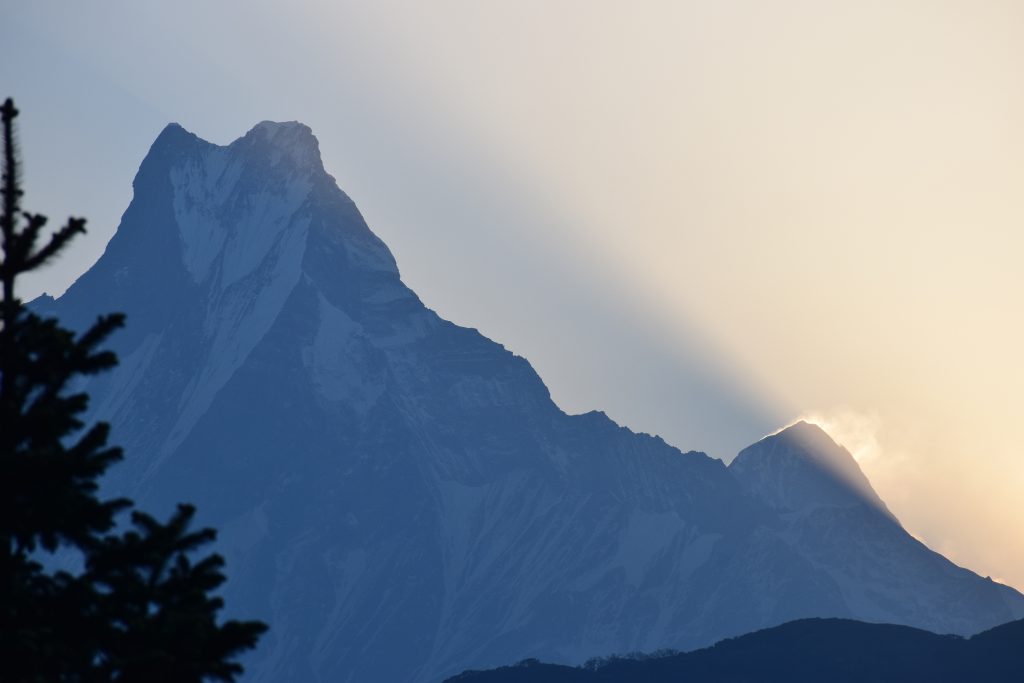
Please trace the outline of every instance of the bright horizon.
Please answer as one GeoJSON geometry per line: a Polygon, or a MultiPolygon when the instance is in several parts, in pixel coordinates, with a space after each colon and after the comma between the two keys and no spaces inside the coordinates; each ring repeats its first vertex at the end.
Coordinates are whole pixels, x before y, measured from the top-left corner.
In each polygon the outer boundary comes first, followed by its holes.
{"type": "Polygon", "coordinates": [[[98,258],[131,197],[131,179],[154,137],[172,120],[213,143],[227,144],[263,119],[304,121],[319,139],[324,163],[396,256],[406,282],[444,317],[475,328],[529,359],[568,412],[599,409],[634,430],[656,433],[683,450],[701,449],[728,462],[740,448],[800,417],[817,422],[853,453],[880,495],[909,531],[960,565],[1024,589],[1019,418],[1024,411],[1022,223],[1024,85],[1019,78],[1024,8],[1013,2],[870,2],[840,8],[809,2],[648,3],[628,11],[607,3],[527,2],[503,8],[463,2],[346,4],[306,2],[284,17],[255,2],[242,13],[198,3],[143,7],[125,1],[86,8],[45,1],[7,10],[0,34],[10,58],[0,61],[0,79],[21,110],[27,208],[59,221],[69,214],[89,217],[90,234],[23,294],[59,293],[98,258]]]}

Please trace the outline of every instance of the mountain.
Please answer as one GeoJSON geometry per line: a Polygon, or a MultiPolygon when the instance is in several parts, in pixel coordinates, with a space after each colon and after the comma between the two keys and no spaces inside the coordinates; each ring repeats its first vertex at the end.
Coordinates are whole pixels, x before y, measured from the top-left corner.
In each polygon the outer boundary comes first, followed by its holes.
{"type": "Polygon", "coordinates": [[[873,509],[884,517],[895,520],[875,491],[855,460],[846,449],[836,443],[819,426],[800,421],[775,434],[767,437],[740,452],[730,465],[730,469],[745,488],[762,501],[780,512],[803,512],[824,508],[861,506],[873,509]]]}
{"type": "Polygon", "coordinates": [[[776,449],[797,427],[760,443],[728,469],[723,462],[620,427],[602,413],[565,415],[527,361],[481,335],[441,319],[402,283],[395,260],[323,167],[316,139],[304,124],[263,122],[227,147],[211,144],[173,124],[160,133],[134,179],[134,197],[102,258],[59,299],[41,298],[34,307],[80,329],[102,312],[126,311],[129,327],[112,343],[122,362],[116,370],[88,381],[92,417],[109,420],[128,457],[106,484],[111,492],[130,494],[145,509],[166,513],[179,500],[198,504],[199,522],[217,527],[230,578],[225,597],[232,612],[271,623],[271,631],[247,664],[249,681],[435,681],[470,667],[493,666],[531,656],[569,663],[612,652],[699,647],[742,633],[808,616],[885,617],[916,626],[971,634],[1023,614],[1024,596],[952,565],[914,541],[890,517],[863,510],[825,485],[804,503],[800,495],[773,497],[766,492],[790,475],[776,449]]]}
{"type": "Polygon", "coordinates": [[[805,619],[721,642],[712,647],[692,652],[646,657],[613,658],[578,667],[544,664],[534,660],[485,672],[470,671],[448,679],[449,683],[625,683],[640,681],[647,683],[707,682],[724,683],[817,683],[822,680],[837,683],[908,683],[916,681],[931,683],[1003,683],[1019,679],[1024,666],[1024,620],[1010,623],[966,639],[951,635],[939,635],[909,627],[835,619],[805,619]]]}
{"type": "Polygon", "coordinates": [[[914,625],[939,633],[970,634],[986,627],[977,616],[1011,604],[1013,618],[1021,617],[1018,594],[1010,588],[978,577],[934,552],[907,533],[878,496],[852,456],[815,425],[800,422],[743,450],[728,467],[745,489],[773,510],[783,525],[778,529],[780,537],[815,567],[826,572],[838,588],[851,614],[868,621],[914,625]]]}

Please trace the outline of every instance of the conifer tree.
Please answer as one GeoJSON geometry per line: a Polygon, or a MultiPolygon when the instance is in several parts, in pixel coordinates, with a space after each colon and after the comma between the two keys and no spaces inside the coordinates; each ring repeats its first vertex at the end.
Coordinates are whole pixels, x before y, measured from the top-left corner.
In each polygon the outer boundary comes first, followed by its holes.
{"type": "Polygon", "coordinates": [[[43,240],[46,217],[21,210],[22,187],[13,123],[18,112],[9,98],[0,109],[3,130],[2,243],[0,321],[0,681],[96,681],[192,683],[207,680],[233,681],[242,670],[235,657],[253,646],[267,626],[255,621],[217,623],[217,614],[224,604],[214,591],[224,582],[222,557],[213,553],[194,559],[215,537],[213,529],[189,530],[194,508],[182,504],[165,524],[135,509],[127,498],[103,499],[97,484],[108,468],[123,458],[121,449],[107,445],[109,427],[106,423],[83,424],[88,394],[71,389],[75,379],[107,370],[117,363],[114,354],[101,348],[106,339],[125,322],[121,314],[104,315],[79,336],[31,312],[16,296],[17,277],[51,262],[75,235],[85,232],[85,219],[73,218],[43,240]]]}

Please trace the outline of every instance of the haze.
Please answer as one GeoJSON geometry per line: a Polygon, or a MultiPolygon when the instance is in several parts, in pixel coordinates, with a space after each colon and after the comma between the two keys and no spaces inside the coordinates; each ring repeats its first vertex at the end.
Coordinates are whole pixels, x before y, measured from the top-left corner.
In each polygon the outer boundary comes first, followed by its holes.
{"type": "Polygon", "coordinates": [[[854,452],[883,499],[911,532],[958,563],[1024,589],[1021,422],[1024,411],[1022,226],[1024,9],[1015,2],[751,2],[712,2],[325,3],[251,3],[231,9],[224,3],[25,3],[4,10],[0,81],[22,110],[28,207],[58,220],[69,214],[89,216],[91,234],[21,295],[58,294],[98,257],[131,196],[130,179],[155,136],[168,121],[225,144],[262,119],[302,120],[317,133],[326,165],[395,252],[407,282],[444,316],[479,329],[532,361],[565,410],[602,409],[629,426],[728,460],[743,446],[801,416],[815,419],[854,452]]]}

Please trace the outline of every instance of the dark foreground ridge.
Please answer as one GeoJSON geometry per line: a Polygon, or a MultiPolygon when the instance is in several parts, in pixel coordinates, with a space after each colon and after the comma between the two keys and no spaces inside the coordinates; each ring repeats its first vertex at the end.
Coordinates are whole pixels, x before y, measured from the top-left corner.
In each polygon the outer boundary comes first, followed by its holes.
{"type": "Polygon", "coordinates": [[[1014,621],[968,638],[937,634],[904,626],[866,623],[852,620],[815,618],[799,620],[718,643],[712,647],[691,652],[649,657],[639,656],[592,661],[581,667],[547,664],[532,660],[488,671],[469,671],[451,678],[445,683],[619,683],[642,681],[646,683],[717,682],[794,683],[828,681],[834,683],[872,681],[877,682],[987,682],[1020,681],[1024,675],[1024,620],[1014,621]]]}

